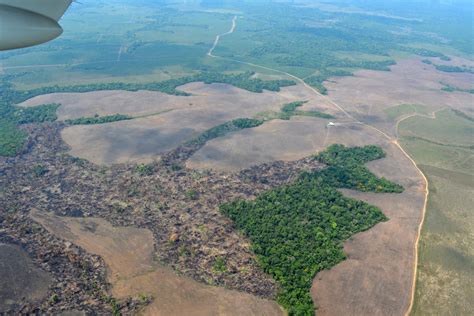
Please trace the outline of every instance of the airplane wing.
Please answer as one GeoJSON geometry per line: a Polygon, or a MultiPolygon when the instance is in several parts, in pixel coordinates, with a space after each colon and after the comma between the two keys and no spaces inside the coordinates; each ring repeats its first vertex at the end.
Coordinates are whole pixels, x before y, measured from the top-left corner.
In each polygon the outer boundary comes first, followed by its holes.
{"type": "Polygon", "coordinates": [[[0,51],[37,45],[51,40],[57,37],[63,32],[58,22],[72,2],[72,0],[0,0],[0,51]]]}
{"type": "Polygon", "coordinates": [[[6,5],[22,9],[36,13],[50,18],[58,22],[72,2],[72,0],[0,0],[0,5],[6,5]]]}

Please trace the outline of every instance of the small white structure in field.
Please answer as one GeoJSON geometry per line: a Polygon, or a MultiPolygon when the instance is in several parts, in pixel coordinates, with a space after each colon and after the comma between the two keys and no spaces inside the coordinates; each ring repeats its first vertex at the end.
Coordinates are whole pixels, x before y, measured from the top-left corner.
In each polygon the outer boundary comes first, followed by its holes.
{"type": "Polygon", "coordinates": [[[329,127],[336,126],[336,123],[332,122],[330,122],[326,125],[329,127]]]}

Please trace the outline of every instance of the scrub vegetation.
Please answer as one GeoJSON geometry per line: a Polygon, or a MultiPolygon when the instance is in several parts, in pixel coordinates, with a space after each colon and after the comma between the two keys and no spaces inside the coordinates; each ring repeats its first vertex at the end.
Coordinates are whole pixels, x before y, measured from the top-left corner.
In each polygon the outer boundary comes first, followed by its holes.
{"type": "Polygon", "coordinates": [[[290,315],[313,315],[315,310],[309,291],[313,279],[318,271],[329,268],[345,259],[341,243],[354,234],[368,229],[386,218],[379,209],[366,203],[345,197],[336,188],[346,188],[374,192],[403,192],[402,187],[385,179],[378,178],[363,165],[369,161],[383,158],[384,154],[380,147],[372,146],[347,148],[342,145],[333,145],[314,158],[329,166],[321,171],[303,173],[296,182],[266,192],[260,195],[253,201],[238,200],[221,206],[221,212],[233,220],[237,228],[245,234],[253,243],[253,249],[263,270],[273,276],[282,288],[278,296],[278,302],[287,309],[290,315]]]}

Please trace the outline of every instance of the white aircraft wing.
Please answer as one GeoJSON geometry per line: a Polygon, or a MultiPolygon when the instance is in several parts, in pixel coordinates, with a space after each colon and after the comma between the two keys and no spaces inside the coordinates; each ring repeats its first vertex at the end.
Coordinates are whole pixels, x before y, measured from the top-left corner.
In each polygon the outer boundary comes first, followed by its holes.
{"type": "Polygon", "coordinates": [[[72,2],[72,0],[0,0],[0,51],[27,47],[37,45],[51,40],[59,36],[63,31],[58,22],[72,2]]]}
{"type": "Polygon", "coordinates": [[[72,0],[0,0],[0,5],[6,5],[29,11],[48,17],[58,22],[72,2],[72,0]]]}

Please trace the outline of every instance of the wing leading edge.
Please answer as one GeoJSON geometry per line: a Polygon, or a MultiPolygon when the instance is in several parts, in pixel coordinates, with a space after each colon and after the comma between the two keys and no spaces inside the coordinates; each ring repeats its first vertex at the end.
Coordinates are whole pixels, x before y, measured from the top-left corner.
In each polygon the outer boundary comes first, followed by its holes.
{"type": "Polygon", "coordinates": [[[58,22],[72,2],[72,0],[0,0],[0,51],[5,50],[21,48],[37,45],[51,40],[59,36],[63,31],[58,22]]]}
{"type": "Polygon", "coordinates": [[[57,21],[62,17],[65,12],[72,2],[72,0],[0,0],[0,5],[5,5],[25,10],[42,15],[57,21]]]}

